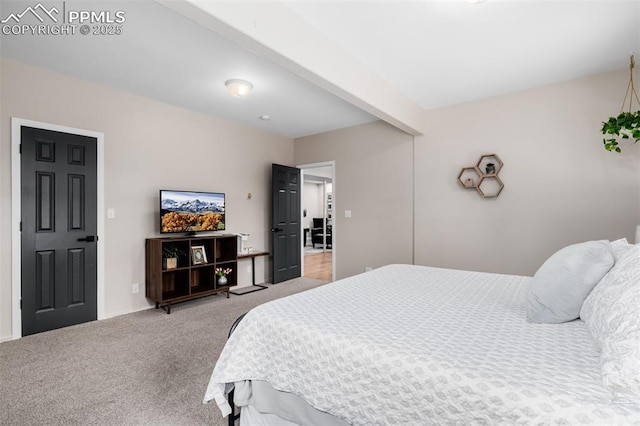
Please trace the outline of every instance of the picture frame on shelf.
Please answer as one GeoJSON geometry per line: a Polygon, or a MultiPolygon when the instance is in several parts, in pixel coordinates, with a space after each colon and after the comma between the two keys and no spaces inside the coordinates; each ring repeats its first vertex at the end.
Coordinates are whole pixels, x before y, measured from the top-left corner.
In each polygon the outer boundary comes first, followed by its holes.
{"type": "Polygon", "coordinates": [[[192,246],[191,248],[192,262],[193,265],[197,265],[206,264],[207,260],[205,248],[204,246],[192,246]]]}

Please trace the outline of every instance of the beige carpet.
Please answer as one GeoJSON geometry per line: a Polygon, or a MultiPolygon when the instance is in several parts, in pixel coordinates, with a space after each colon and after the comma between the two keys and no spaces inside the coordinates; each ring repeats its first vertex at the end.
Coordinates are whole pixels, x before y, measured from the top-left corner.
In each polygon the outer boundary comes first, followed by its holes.
{"type": "Polygon", "coordinates": [[[323,281],[306,278],[298,279],[270,286],[265,290],[228,299],[220,295],[174,305],[169,316],[162,310],[152,309],[109,319],[47,332],[0,344],[0,425],[226,425],[215,405],[203,405],[202,400],[211,372],[226,340],[229,328],[239,315],[262,303],[322,285],[323,281]]]}

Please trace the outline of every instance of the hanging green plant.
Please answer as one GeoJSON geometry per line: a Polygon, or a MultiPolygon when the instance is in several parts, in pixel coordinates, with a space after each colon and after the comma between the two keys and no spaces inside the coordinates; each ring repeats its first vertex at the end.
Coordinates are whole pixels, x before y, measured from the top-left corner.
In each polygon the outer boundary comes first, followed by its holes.
{"type": "MultiPolygon", "coordinates": [[[[611,135],[623,139],[634,139],[633,143],[637,143],[640,139],[640,111],[634,112],[622,112],[616,117],[610,117],[608,121],[604,122],[601,131],[604,135],[611,135]]],[[[614,138],[603,139],[605,149],[608,151],[614,151],[620,153],[621,149],[619,146],[618,140],[614,138]]]]}
{"type": "Polygon", "coordinates": [[[620,153],[619,139],[634,139],[633,143],[637,143],[640,139],[640,110],[632,113],[632,107],[633,99],[635,99],[640,109],[640,101],[634,87],[633,76],[633,71],[635,64],[634,55],[630,55],[630,78],[623,102],[620,114],[616,117],[611,117],[606,121],[602,123],[601,134],[613,136],[608,138],[603,139],[604,147],[607,151],[620,153]],[[628,111],[624,113],[624,108],[627,100],[629,97],[628,111]]]}

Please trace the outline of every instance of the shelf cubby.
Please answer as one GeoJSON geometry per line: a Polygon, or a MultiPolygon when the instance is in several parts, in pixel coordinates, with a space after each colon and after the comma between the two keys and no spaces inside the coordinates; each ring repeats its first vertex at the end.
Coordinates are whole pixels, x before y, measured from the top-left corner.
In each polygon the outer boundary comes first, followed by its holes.
{"type": "Polygon", "coordinates": [[[461,170],[458,176],[458,182],[465,188],[476,188],[478,183],[480,179],[481,174],[477,167],[465,167],[461,169],[461,170]]]}
{"type": "Polygon", "coordinates": [[[504,187],[504,185],[500,178],[496,175],[489,175],[481,178],[481,179],[477,187],[478,192],[480,193],[483,198],[488,198],[497,197],[500,193],[504,187]]]}

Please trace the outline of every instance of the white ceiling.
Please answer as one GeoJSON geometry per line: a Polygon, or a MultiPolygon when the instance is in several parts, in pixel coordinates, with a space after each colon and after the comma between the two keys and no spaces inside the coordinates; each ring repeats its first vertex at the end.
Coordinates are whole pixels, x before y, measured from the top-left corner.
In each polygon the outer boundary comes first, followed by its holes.
{"type": "MultiPolygon", "coordinates": [[[[573,79],[593,74],[627,67],[629,54],[635,52],[640,58],[640,1],[560,1],[490,0],[480,4],[469,4],[466,0],[434,1],[298,1],[285,1],[287,6],[323,35],[425,109],[429,109],[573,79]]],[[[66,9],[125,10],[127,19],[120,36],[45,36],[1,35],[1,56],[11,58],[169,103],[210,114],[274,133],[293,138],[373,121],[377,118],[274,63],[267,56],[255,54],[168,8],[151,0],[125,1],[80,1],[66,0],[66,9]],[[225,91],[224,80],[241,77],[253,82],[254,90],[245,98],[233,98],[225,91]],[[267,123],[257,118],[264,113],[272,117],[267,123]]],[[[18,13],[38,1],[4,1],[0,2],[0,16],[4,19],[11,12],[18,13]]],[[[41,0],[44,6],[59,5],[62,1],[41,0]]],[[[627,81],[621,81],[621,97],[627,81]]]]}
{"type": "Polygon", "coordinates": [[[287,4],[313,25],[382,77],[392,82],[406,95],[425,108],[434,108],[574,79],[628,66],[630,53],[635,52],[640,60],[640,1],[561,1],[490,0],[475,5],[463,0],[437,1],[417,1],[292,1],[287,4]]]}

